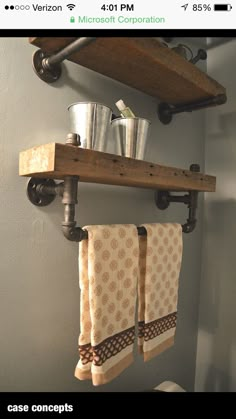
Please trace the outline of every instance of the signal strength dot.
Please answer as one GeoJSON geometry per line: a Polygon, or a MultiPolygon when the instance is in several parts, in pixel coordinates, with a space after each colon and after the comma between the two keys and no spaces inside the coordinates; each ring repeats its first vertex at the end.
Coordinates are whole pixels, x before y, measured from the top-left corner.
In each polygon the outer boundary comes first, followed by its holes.
{"type": "Polygon", "coordinates": [[[67,8],[71,11],[77,6],[74,4],[67,4],[67,8]]]}

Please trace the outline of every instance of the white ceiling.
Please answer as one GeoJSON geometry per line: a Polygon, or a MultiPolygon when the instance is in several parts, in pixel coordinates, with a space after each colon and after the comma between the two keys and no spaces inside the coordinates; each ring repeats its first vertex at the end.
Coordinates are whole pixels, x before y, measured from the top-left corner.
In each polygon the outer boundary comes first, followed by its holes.
{"type": "Polygon", "coordinates": [[[213,48],[231,41],[232,40],[236,39],[236,38],[226,37],[177,37],[173,37],[170,43],[170,45],[180,43],[195,45],[197,47],[201,47],[207,49],[213,48]]]}
{"type": "Polygon", "coordinates": [[[207,49],[213,48],[231,41],[232,40],[236,39],[236,38],[224,37],[207,37],[207,49]]]}

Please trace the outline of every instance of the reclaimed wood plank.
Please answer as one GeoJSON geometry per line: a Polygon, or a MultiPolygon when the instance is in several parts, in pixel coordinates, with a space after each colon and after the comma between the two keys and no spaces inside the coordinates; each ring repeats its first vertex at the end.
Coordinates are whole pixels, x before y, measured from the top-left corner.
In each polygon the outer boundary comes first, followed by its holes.
{"type": "Polygon", "coordinates": [[[155,189],[160,189],[176,191],[186,191],[193,190],[214,192],[216,185],[216,178],[205,174],[193,172],[183,169],[164,166],[148,162],[82,148],[56,143],[45,144],[20,153],[19,168],[19,172],[20,176],[63,179],[67,176],[78,176],[81,182],[85,182],[155,189]]]}
{"type": "MultiPolygon", "coordinates": [[[[154,38],[114,37],[101,37],[71,56],[69,60],[90,69],[119,81],[170,104],[184,104],[202,100],[226,93],[225,88],[194,65],[185,59],[170,48],[164,46],[161,42],[154,38]]],[[[72,42],[77,38],[44,37],[38,38],[30,38],[30,43],[41,48],[44,52],[52,53],[56,52],[72,42]]]]}

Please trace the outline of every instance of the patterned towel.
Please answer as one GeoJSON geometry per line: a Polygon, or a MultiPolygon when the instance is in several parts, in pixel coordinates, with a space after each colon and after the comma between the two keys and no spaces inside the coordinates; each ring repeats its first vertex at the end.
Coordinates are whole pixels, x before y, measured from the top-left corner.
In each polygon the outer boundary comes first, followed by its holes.
{"type": "Polygon", "coordinates": [[[135,335],[135,310],[137,291],[138,263],[139,251],[138,233],[135,225],[112,225],[100,226],[88,226],[84,228],[88,231],[88,239],[81,242],[79,248],[79,270],[81,294],[80,316],[81,330],[79,338],[79,349],[80,359],[75,370],[75,376],[80,380],[91,379],[94,385],[106,384],[122,372],[133,360],[133,346],[135,335]]]}
{"type": "Polygon", "coordinates": [[[144,354],[144,361],[148,361],[169,347],[173,345],[176,326],[177,314],[178,280],[181,265],[182,253],[182,227],[178,224],[143,224],[147,231],[147,236],[139,236],[140,254],[139,262],[140,274],[138,289],[139,301],[138,313],[139,327],[139,336],[138,340],[139,348],[139,352],[144,354]]]}

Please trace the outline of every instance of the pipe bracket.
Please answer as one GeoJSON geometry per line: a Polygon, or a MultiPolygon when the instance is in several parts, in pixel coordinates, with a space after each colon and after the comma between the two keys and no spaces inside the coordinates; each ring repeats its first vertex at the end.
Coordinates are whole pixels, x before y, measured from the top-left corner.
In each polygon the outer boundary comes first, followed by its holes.
{"type": "MultiPolygon", "coordinates": [[[[158,209],[163,210],[167,209],[172,202],[181,203],[187,205],[189,210],[188,215],[187,222],[182,226],[182,230],[184,233],[188,233],[192,232],[195,228],[197,222],[196,215],[198,200],[198,191],[190,191],[184,195],[173,195],[168,191],[160,190],[155,192],[155,202],[158,209]]],[[[200,166],[197,164],[192,164],[190,167],[190,171],[195,172],[200,172],[200,166]]]]}
{"type": "Polygon", "coordinates": [[[224,104],[227,100],[227,96],[224,94],[219,94],[219,95],[209,98],[193,102],[182,104],[177,105],[173,105],[166,103],[163,102],[158,105],[157,113],[160,121],[164,124],[166,125],[170,123],[172,121],[173,115],[184,112],[191,112],[196,110],[205,109],[203,108],[224,104]]]}
{"type": "Polygon", "coordinates": [[[27,196],[30,201],[33,205],[39,206],[41,207],[46,206],[53,202],[56,196],[56,186],[57,186],[54,180],[50,179],[30,178],[30,179],[27,184],[27,196]]]}
{"type": "Polygon", "coordinates": [[[39,50],[35,51],[33,55],[33,63],[32,61],[33,68],[38,77],[45,82],[50,84],[56,82],[61,76],[62,71],[62,67],[61,64],[54,65],[52,66],[48,65],[48,59],[50,56],[39,49],[39,50]]]}
{"type": "Polygon", "coordinates": [[[48,54],[39,49],[33,55],[33,68],[38,77],[42,80],[47,83],[52,83],[56,81],[60,78],[62,72],[62,68],[61,63],[75,53],[95,40],[97,38],[91,37],[80,37],[70,44],[65,47],[61,50],[53,55],[48,54]]]}

